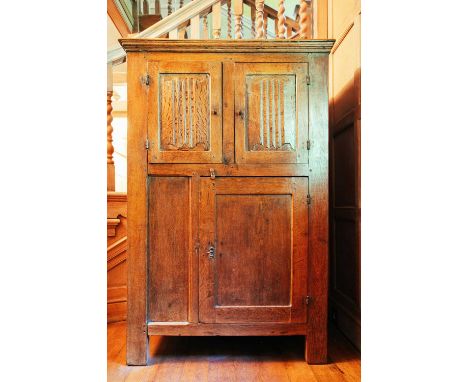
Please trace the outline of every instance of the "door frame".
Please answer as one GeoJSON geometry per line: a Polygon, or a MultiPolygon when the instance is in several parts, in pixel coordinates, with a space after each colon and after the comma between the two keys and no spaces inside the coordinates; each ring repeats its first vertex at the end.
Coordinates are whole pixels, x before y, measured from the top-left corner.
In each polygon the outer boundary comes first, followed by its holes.
{"type": "Polygon", "coordinates": [[[200,207],[199,238],[200,242],[199,271],[199,321],[205,323],[243,323],[266,322],[305,323],[307,319],[306,297],[307,293],[308,265],[308,181],[308,177],[260,177],[252,178],[230,177],[217,177],[213,179],[206,177],[200,177],[200,207]],[[291,282],[290,288],[291,296],[289,305],[275,306],[218,306],[216,300],[216,266],[218,257],[210,258],[209,253],[209,247],[213,245],[216,250],[216,228],[215,216],[217,195],[292,195],[292,217],[291,229],[292,233],[291,282]]]}

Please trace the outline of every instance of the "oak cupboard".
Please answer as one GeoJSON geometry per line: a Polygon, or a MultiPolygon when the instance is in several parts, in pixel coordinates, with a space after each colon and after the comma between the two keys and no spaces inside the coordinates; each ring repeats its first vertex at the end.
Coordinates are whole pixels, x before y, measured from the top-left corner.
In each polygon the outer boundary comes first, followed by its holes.
{"type": "Polygon", "coordinates": [[[308,363],[327,362],[328,204],[328,97],[327,93],[328,57],[333,40],[239,40],[217,41],[150,39],[124,39],[120,42],[127,52],[128,69],[128,314],[127,363],[133,365],[147,364],[148,335],[305,335],[305,357],[308,363]]]}

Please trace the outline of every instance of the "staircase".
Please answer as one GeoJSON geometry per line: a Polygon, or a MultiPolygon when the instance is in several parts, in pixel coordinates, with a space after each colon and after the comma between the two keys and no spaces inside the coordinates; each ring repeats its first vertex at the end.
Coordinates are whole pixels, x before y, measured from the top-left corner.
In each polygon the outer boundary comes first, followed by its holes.
{"type": "MultiPolygon", "coordinates": [[[[125,29],[128,33],[122,37],[139,38],[202,39],[226,39],[230,40],[253,39],[308,39],[321,37],[326,38],[326,24],[321,23],[321,14],[326,14],[327,0],[300,0],[296,1],[274,0],[168,0],[164,1],[154,0],[108,0],[108,13],[116,25],[115,18],[120,14],[119,29],[120,33],[125,29]],[[114,8],[112,17],[109,9],[109,1],[114,8]]],[[[108,51],[107,57],[108,71],[107,110],[107,166],[108,214],[107,218],[108,234],[108,322],[126,320],[126,193],[115,193],[115,166],[113,158],[114,148],[112,142],[113,129],[112,124],[112,67],[123,63],[127,59],[124,50],[119,46],[108,51]]]]}

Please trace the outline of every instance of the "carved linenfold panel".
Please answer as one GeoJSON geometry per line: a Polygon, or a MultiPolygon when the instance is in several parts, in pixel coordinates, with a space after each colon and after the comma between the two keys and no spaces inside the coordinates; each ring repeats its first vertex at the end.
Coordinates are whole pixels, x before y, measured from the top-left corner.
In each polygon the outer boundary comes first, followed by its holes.
{"type": "Polygon", "coordinates": [[[210,151],[210,78],[209,74],[160,74],[160,114],[159,118],[160,124],[160,149],[164,151],[210,151]]]}
{"type": "Polygon", "coordinates": [[[246,103],[247,107],[245,120],[247,133],[246,140],[246,146],[249,151],[295,151],[296,145],[296,80],[295,75],[248,75],[246,78],[246,103]]]}

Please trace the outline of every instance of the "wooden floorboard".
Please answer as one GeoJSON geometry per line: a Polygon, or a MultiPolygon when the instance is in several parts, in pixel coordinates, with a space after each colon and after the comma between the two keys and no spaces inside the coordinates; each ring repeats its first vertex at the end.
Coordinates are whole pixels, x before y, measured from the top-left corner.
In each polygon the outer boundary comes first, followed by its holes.
{"type": "Polygon", "coordinates": [[[317,382],[353,382],[360,381],[360,354],[339,332],[331,328],[329,338],[329,365],[307,365],[304,359],[304,336],[282,337],[173,337],[151,336],[148,366],[125,366],[126,323],[108,323],[108,382],[132,381],[145,382],[149,381],[170,382],[204,381],[237,382],[262,381],[271,382],[279,381],[298,382],[306,381],[317,382]]]}

